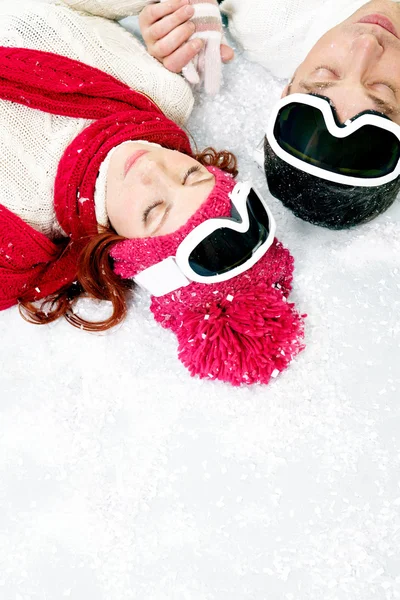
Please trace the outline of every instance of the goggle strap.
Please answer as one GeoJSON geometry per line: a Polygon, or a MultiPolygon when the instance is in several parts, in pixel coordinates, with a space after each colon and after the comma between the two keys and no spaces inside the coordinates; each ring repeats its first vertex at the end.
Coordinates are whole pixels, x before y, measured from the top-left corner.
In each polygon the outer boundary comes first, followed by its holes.
{"type": "Polygon", "coordinates": [[[191,283],[191,282],[181,271],[176,262],[174,257],[169,257],[161,261],[142,271],[133,278],[138,285],[146,290],[152,295],[156,297],[162,296],[174,291],[191,283]]]}
{"type": "Polygon", "coordinates": [[[258,144],[257,144],[256,148],[253,153],[253,157],[257,164],[261,169],[264,174],[264,147],[265,137],[264,135],[258,144]]]}

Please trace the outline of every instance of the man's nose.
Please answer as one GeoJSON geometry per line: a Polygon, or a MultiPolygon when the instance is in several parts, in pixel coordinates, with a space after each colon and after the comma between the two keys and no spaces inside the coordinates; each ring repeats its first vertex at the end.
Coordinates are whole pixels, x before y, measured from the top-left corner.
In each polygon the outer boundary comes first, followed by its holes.
{"type": "Polygon", "coordinates": [[[362,34],[354,39],[351,46],[350,51],[351,66],[353,73],[362,76],[367,71],[369,67],[373,66],[375,62],[379,60],[384,50],[375,35],[369,34],[362,34]]]}

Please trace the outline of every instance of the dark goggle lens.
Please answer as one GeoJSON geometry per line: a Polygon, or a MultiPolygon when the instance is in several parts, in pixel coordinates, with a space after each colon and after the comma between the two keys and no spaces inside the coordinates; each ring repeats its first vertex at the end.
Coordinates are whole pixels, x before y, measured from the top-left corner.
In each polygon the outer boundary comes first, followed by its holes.
{"type": "MultiPolygon", "coordinates": [[[[254,253],[268,238],[270,227],[268,215],[258,195],[251,188],[246,204],[249,217],[249,229],[243,233],[238,232],[227,227],[217,229],[196,246],[189,257],[189,264],[195,273],[202,276],[211,276],[223,274],[241,265],[251,258],[254,253]]],[[[240,217],[233,206],[231,221],[241,222],[240,217]]]]}
{"type": "Polygon", "coordinates": [[[294,103],[283,107],[279,113],[275,124],[274,133],[276,139],[281,148],[296,158],[325,170],[344,175],[362,178],[373,178],[390,174],[395,168],[400,157],[399,141],[393,133],[373,125],[365,125],[345,138],[335,138],[327,129],[323,115],[319,109],[305,104],[294,103]]]}

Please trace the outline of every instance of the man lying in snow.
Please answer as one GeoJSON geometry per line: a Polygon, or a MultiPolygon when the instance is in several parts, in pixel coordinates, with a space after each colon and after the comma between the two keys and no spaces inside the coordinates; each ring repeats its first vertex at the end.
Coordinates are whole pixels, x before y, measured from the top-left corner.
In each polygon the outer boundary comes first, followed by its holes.
{"type": "Polygon", "coordinates": [[[260,62],[276,76],[291,78],[282,93],[282,99],[274,109],[265,142],[265,169],[270,191],[299,217],[316,224],[337,229],[348,227],[370,220],[386,210],[394,201],[399,190],[400,152],[399,134],[400,111],[400,4],[391,0],[374,0],[366,3],[361,0],[283,0],[243,2],[239,0],[225,0],[221,5],[222,11],[228,15],[230,32],[251,59],[260,62]]]}

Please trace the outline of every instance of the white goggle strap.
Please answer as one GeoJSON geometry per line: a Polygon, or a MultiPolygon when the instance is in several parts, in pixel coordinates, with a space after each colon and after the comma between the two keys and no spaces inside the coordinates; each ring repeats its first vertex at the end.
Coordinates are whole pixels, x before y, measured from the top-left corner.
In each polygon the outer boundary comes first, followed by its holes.
{"type": "Polygon", "coordinates": [[[156,264],[144,270],[135,276],[133,281],[146,290],[152,295],[157,297],[165,295],[182,287],[184,287],[191,283],[191,282],[182,272],[176,263],[175,258],[171,256],[156,264]]]}
{"type": "Polygon", "coordinates": [[[265,137],[264,135],[258,144],[257,144],[256,148],[253,153],[253,157],[259,168],[264,172],[264,147],[265,137]]]}

